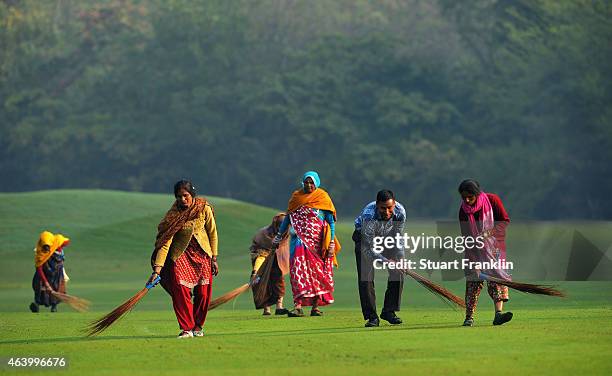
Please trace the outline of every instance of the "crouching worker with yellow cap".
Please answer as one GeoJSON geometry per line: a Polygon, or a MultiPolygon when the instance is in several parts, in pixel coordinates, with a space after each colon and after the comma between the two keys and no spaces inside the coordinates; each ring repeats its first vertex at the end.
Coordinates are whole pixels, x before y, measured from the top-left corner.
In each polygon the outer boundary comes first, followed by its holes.
{"type": "Polygon", "coordinates": [[[31,303],[29,308],[34,313],[39,312],[39,306],[51,307],[51,312],[57,312],[57,305],[61,301],[51,293],[56,292],[65,293],[65,285],[69,278],[64,269],[64,255],[63,248],[69,244],[69,239],[60,234],[55,235],[47,230],[41,233],[35,249],[34,248],[35,256],[34,258],[36,270],[32,282],[32,287],[34,291],[34,302],[31,303]]]}

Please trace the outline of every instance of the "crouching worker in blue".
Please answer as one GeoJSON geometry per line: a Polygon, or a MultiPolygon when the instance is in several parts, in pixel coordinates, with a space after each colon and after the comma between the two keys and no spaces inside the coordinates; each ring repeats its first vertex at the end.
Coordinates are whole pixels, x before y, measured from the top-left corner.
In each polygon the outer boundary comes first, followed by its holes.
{"type": "MultiPolygon", "coordinates": [[[[385,248],[381,253],[374,249],[374,237],[394,237],[398,234],[403,235],[406,216],[405,208],[396,200],[393,192],[389,190],[382,190],[377,193],[376,201],[369,203],[355,220],[355,228],[352,238],[355,243],[355,252],[358,275],[358,284],[361,307],[366,327],[379,327],[379,317],[377,313],[374,280],[375,269],[374,264],[375,260],[399,260],[404,258],[404,248],[402,243],[400,248],[396,245],[391,249],[385,248]]],[[[393,269],[387,269],[389,274],[383,307],[380,317],[393,325],[401,324],[402,320],[395,313],[400,310],[403,282],[403,275],[401,271],[393,269]]],[[[383,265],[380,261],[375,265],[383,265]]]]}

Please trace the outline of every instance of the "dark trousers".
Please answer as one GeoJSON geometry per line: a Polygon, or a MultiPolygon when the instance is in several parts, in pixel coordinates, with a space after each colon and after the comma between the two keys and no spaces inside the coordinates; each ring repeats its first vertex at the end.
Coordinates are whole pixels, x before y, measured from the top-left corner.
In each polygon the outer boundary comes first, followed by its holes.
{"type": "MultiPolygon", "coordinates": [[[[353,240],[355,243],[355,253],[358,275],[358,284],[361,307],[364,319],[378,318],[376,307],[376,299],[374,279],[374,273],[375,271],[372,260],[363,253],[361,249],[360,233],[356,231],[353,234],[353,240]]],[[[403,290],[403,276],[399,271],[388,269],[389,275],[382,313],[393,313],[400,310],[402,290],[403,290]]]]}

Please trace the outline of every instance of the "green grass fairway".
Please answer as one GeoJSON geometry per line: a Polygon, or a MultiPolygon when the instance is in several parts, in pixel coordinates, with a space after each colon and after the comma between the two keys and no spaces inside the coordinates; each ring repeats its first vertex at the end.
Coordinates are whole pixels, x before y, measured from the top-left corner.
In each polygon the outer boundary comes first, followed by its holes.
{"type": "MultiPolygon", "coordinates": [[[[501,327],[492,327],[492,305],[485,292],[481,297],[474,328],[460,328],[464,313],[451,309],[411,280],[406,280],[401,315],[405,325],[393,327],[384,323],[378,328],[365,328],[358,305],[355,268],[348,213],[337,229],[344,246],[336,276],[336,304],[323,308],[326,316],[301,318],[265,317],[253,309],[250,292],[210,313],[203,338],[176,340],[178,328],[169,297],[157,287],[125,318],[96,338],[83,338],[81,329],[90,321],[106,313],[141,288],[150,272],[148,263],[157,224],[172,201],[172,196],[102,191],[49,191],[21,194],[0,194],[0,254],[2,261],[0,284],[0,357],[65,357],[69,364],[67,370],[48,371],[44,374],[115,375],[269,374],[274,375],[361,374],[610,374],[612,370],[612,282],[561,282],[560,287],[570,295],[567,299],[540,297],[511,292],[510,308],[515,314],[515,320],[501,327]],[[29,313],[27,306],[32,299],[33,249],[39,233],[45,229],[64,233],[72,239],[72,245],[66,249],[66,267],[71,278],[68,287],[69,293],[92,300],[92,312],[78,314],[62,303],[58,313],[29,313]]],[[[212,196],[219,228],[221,275],[214,281],[214,297],[245,282],[250,272],[248,249],[252,233],[269,222],[275,210],[212,196]]],[[[1,374],[39,374],[37,369],[11,369],[0,365],[1,374]]],[[[463,294],[463,281],[444,283],[459,296],[463,294]]],[[[384,292],[384,276],[379,276],[377,287],[380,307],[384,292]]],[[[420,232],[426,225],[415,221],[409,225],[420,232]]],[[[601,237],[609,236],[609,224],[603,224],[601,237]]],[[[285,300],[291,302],[290,289],[285,300]]]]}

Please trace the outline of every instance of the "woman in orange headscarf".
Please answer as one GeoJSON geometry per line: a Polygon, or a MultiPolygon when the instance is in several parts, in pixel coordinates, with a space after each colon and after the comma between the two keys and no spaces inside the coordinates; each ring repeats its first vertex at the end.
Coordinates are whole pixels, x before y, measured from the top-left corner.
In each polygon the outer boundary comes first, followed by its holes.
{"type": "Polygon", "coordinates": [[[36,270],[32,282],[32,287],[34,291],[34,302],[31,303],[29,308],[34,313],[39,312],[39,306],[51,307],[51,312],[56,312],[60,300],[52,295],[52,291],[65,293],[65,283],[68,279],[64,269],[64,255],[63,248],[69,244],[69,239],[60,234],[55,235],[47,231],[41,233],[35,249],[35,264],[36,270]]]}
{"type": "Polygon", "coordinates": [[[295,309],[288,313],[289,317],[304,317],[302,306],[312,306],[311,316],[321,316],[322,312],[317,308],[334,302],[333,293],[334,288],[333,277],[333,266],[337,264],[336,255],[340,250],[340,245],[334,234],[335,230],[336,212],[333,202],[325,190],[319,188],[320,179],[317,173],[313,171],[308,171],[303,175],[302,182],[303,188],[293,192],[288,204],[287,214],[274,240],[275,247],[282,241],[282,236],[290,225],[290,277],[294,301],[295,309]]]}

